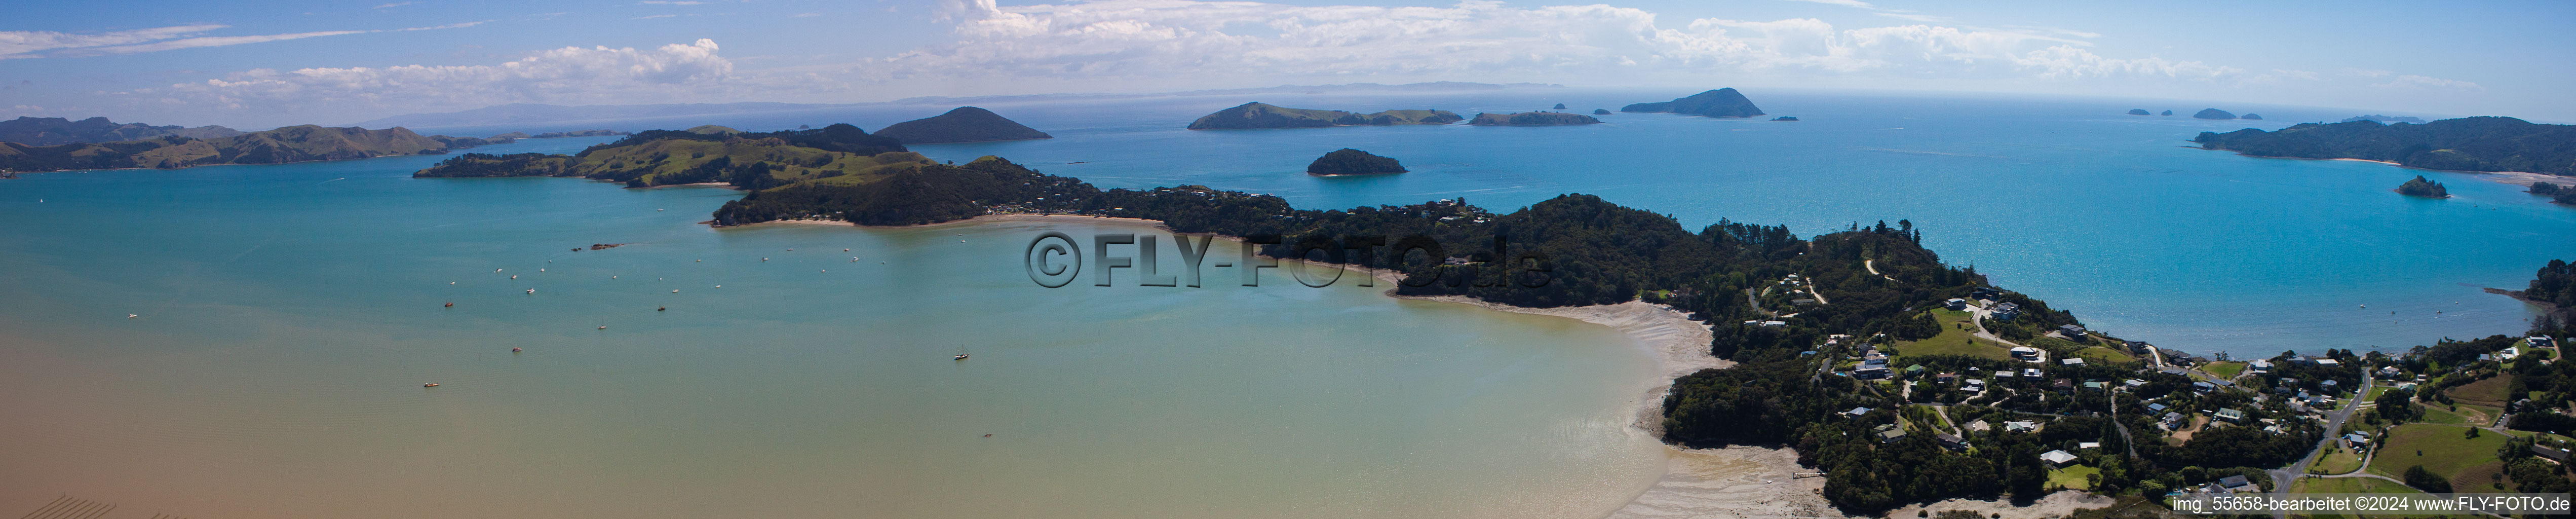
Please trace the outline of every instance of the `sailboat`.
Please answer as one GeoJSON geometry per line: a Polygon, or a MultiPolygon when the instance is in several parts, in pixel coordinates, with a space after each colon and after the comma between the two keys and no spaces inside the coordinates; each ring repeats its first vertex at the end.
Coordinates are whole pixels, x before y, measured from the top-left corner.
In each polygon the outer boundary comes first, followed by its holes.
{"type": "Polygon", "coordinates": [[[958,361],[962,361],[968,359],[970,355],[966,351],[965,347],[961,345],[958,353],[953,358],[958,361]]]}

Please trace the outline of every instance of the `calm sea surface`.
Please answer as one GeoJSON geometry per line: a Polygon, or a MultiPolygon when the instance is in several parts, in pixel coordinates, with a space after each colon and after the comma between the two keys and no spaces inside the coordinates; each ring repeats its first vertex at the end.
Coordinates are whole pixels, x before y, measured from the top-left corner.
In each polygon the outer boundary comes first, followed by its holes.
{"type": "MultiPolygon", "coordinates": [[[[0,183],[0,511],[35,508],[61,494],[190,517],[1586,517],[1619,506],[1661,474],[1661,447],[1627,429],[1633,396],[1657,382],[1648,356],[1604,327],[1383,297],[1373,288],[1266,283],[1262,288],[1035,287],[1021,270],[1021,249],[1037,231],[1128,230],[1035,222],[880,231],[798,224],[717,230],[694,224],[738,192],[706,188],[631,190],[575,179],[408,179],[438,156],[290,165],[51,173],[0,183]]],[[[1858,222],[1912,218],[1935,249],[2116,334],[2192,351],[2395,347],[2520,330],[2530,311],[2479,286],[2519,287],[2548,258],[2576,258],[2576,212],[2476,177],[2351,162],[2254,159],[2181,147],[2196,131],[2279,126],[2352,114],[2285,107],[2227,107],[2273,120],[2219,122],[2116,115],[2129,108],[2199,110],[2137,102],[1903,98],[1749,92],[1766,111],[1807,119],[1793,123],[1620,113],[1583,128],[1386,127],[1195,132],[1178,129],[1197,115],[1250,100],[1313,108],[1519,111],[1564,102],[1576,112],[1691,93],[1524,90],[1474,94],[1387,96],[1280,95],[980,104],[1057,136],[1057,140],[915,147],[942,160],[993,154],[1111,188],[1193,184],[1283,195],[1304,208],[1461,198],[1503,211],[1572,191],[1673,215],[1694,228],[1726,217],[1817,234],[1858,222]],[[1308,159],[1344,146],[1400,158],[1415,172],[1392,177],[1315,179],[1299,173],[1308,159]],[[2417,173],[2449,183],[2457,199],[2413,200],[2387,191],[2417,173]]],[[[673,128],[712,123],[762,130],[850,121],[870,129],[948,108],[885,106],[827,111],[429,131],[469,134],[590,128],[673,128]]],[[[605,138],[529,141],[476,152],[568,152],[605,138]]]]}

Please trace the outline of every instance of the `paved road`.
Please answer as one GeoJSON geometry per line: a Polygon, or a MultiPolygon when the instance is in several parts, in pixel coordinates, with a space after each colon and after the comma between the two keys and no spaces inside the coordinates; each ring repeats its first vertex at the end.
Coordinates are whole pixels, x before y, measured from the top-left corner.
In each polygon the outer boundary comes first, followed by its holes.
{"type": "MultiPolygon", "coordinates": [[[[2288,499],[2291,486],[2321,454],[2329,443],[2333,442],[2339,435],[2335,434],[2341,427],[2362,405],[2360,396],[2368,394],[2374,383],[2374,379],[2365,376],[2355,393],[2355,397],[2346,401],[2340,409],[2329,413],[2323,436],[2302,458],[2285,467],[2268,471],[2274,483],[2273,497],[2277,499],[2288,499]]],[[[2289,516],[2287,511],[2277,511],[2273,514],[2276,518],[2285,519],[2289,516]]]]}

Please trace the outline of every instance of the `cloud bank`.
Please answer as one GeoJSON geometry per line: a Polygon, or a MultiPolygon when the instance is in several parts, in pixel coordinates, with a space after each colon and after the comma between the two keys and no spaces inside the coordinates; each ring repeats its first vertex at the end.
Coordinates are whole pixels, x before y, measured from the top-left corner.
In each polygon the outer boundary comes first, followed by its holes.
{"type": "Polygon", "coordinates": [[[705,95],[733,73],[733,64],[718,54],[719,46],[708,38],[685,44],[671,44],[651,49],[592,47],[568,47],[536,52],[520,59],[495,65],[309,68],[286,71],[259,69],[233,74],[229,78],[174,84],[166,90],[172,101],[207,104],[228,109],[285,106],[350,105],[385,108],[472,107],[514,102],[561,103],[626,103],[638,98],[659,99],[705,95]]]}

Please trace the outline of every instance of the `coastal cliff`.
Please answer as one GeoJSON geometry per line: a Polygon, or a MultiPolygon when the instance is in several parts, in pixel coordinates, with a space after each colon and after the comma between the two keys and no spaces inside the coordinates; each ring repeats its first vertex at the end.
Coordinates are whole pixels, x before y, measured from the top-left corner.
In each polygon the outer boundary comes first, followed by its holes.
{"type": "Polygon", "coordinates": [[[955,143],[1050,139],[1051,135],[1026,126],[979,107],[967,106],[955,108],[941,115],[893,124],[879,130],[876,135],[893,138],[907,144],[955,143]]]}
{"type": "Polygon", "coordinates": [[[1256,102],[1252,102],[1209,114],[1192,122],[1187,129],[1244,129],[1301,128],[1371,125],[1446,124],[1464,120],[1455,113],[1439,110],[1389,110],[1368,114],[1361,114],[1343,111],[1287,108],[1256,102]]]}
{"type": "Polygon", "coordinates": [[[1618,111],[1624,112],[1671,113],[1727,118],[1742,118],[1766,115],[1747,98],[1733,88],[1722,88],[1664,102],[1640,103],[1628,105],[1618,111]]]}
{"type": "Polygon", "coordinates": [[[2466,171],[2514,171],[2576,176],[2576,126],[2536,124],[2509,117],[2474,117],[2440,120],[2422,124],[2383,124],[2368,119],[2328,124],[2305,123],[2270,132],[2250,128],[2226,133],[2204,132],[2193,139],[2205,149],[2234,151],[2253,156],[2329,159],[2346,158],[2391,162],[2410,167],[2466,171]]]}

